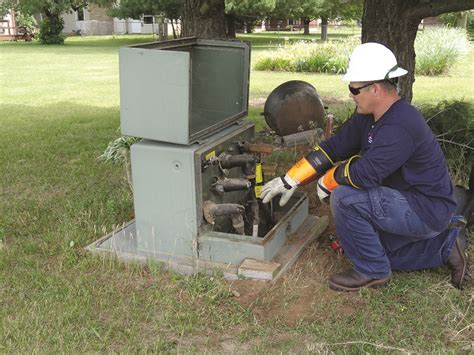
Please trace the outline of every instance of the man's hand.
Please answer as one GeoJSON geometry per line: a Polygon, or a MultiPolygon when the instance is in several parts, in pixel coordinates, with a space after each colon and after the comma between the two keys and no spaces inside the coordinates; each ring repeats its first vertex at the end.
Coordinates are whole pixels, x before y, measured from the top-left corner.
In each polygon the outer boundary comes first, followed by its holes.
{"type": "Polygon", "coordinates": [[[288,171],[285,176],[279,177],[272,180],[263,186],[260,197],[263,199],[263,203],[268,203],[276,196],[281,194],[282,196],[279,202],[280,206],[284,206],[293,194],[298,185],[304,185],[316,179],[333,166],[333,162],[327,153],[318,145],[309,153],[292,166],[288,171]]]}
{"type": "Polygon", "coordinates": [[[326,172],[326,174],[324,175],[318,180],[317,185],[317,192],[318,196],[321,201],[327,201],[327,200],[330,196],[332,191],[340,185],[337,183],[334,175],[336,171],[337,167],[333,167],[333,168],[326,172]]]}
{"type": "Polygon", "coordinates": [[[326,201],[331,194],[332,191],[341,185],[346,185],[358,189],[360,188],[353,183],[350,176],[350,171],[349,169],[351,162],[352,164],[361,157],[355,155],[345,162],[328,170],[318,181],[317,186],[317,194],[321,201],[326,201]]]}
{"type": "Polygon", "coordinates": [[[281,194],[282,196],[279,202],[279,206],[284,206],[289,200],[298,186],[297,182],[287,175],[279,177],[273,179],[263,186],[261,192],[261,196],[263,203],[267,203],[271,201],[277,195],[281,194]]]}
{"type": "Polygon", "coordinates": [[[325,202],[329,202],[327,201],[330,196],[331,192],[325,184],[324,181],[324,176],[320,178],[317,183],[317,194],[320,200],[320,201],[325,202]]]}

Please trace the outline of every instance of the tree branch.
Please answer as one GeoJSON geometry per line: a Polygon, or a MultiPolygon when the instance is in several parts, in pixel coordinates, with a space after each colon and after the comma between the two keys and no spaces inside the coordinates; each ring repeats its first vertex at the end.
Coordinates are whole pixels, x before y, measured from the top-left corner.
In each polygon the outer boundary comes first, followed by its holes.
{"type": "MultiPolygon", "coordinates": [[[[464,11],[474,8],[474,0],[458,0],[454,1],[440,0],[430,0],[432,1],[421,0],[418,4],[414,6],[410,6],[407,12],[408,16],[414,18],[418,18],[422,19],[428,17],[437,16],[444,13],[464,11]]],[[[411,3],[411,0],[407,1],[411,3]]]]}
{"type": "Polygon", "coordinates": [[[451,135],[458,132],[464,132],[467,130],[464,128],[456,130],[453,131],[449,131],[438,135],[436,136],[440,138],[448,135],[451,135]]]}
{"type": "Polygon", "coordinates": [[[474,150],[474,147],[467,144],[458,143],[454,141],[446,139],[438,138],[437,140],[440,142],[442,142],[454,145],[470,150],[474,150]]]}
{"type": "Polygon", "coordinates": [[[426,119],[426,123],[430,122],[431,120],[440,114],[448,110],[450,108],[446,108],[438,112],[432,116],[430,118],[426,119]]]}

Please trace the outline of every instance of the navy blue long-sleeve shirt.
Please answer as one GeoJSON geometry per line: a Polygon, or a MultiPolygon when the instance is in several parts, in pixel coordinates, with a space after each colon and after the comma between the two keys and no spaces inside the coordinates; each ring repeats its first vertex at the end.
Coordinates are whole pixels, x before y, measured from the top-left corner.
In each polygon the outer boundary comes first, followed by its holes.
{"type": "Polygon", "coordinates": [[[375,122],[373,116],[357,114],[348,121],[336,135],[319,144],[334,161],[342,161],[356,154],[362,155],[361,159],[350,164],[350,176],[355,185],[362,188],[369,188],[377,186],[385,186],[398,190],[406,197],[408,202],[422,220],[436,232],[445,229],[455,209],[455,203],[452,196],[453,188],[448,172],[446,161],[439,145],[434,135],[420,113],[412,106],[404,100],[400,99],[392,105],[379,120],[375,122]]]}

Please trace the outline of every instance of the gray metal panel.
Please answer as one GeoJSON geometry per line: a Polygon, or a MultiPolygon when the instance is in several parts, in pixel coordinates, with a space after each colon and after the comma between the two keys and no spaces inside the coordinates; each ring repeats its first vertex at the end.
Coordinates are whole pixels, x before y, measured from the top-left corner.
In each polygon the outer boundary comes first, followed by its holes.
{"type": "Polygon", "coordinates": [[[164,51],[122,47],[119,51],[120,85],[120,106],[122,134],[127,135],[182,144],[189,144],[190,68],[190,53],[178,51],[164,51]]]}
{"type": "Polygon", "coordinates": [[[194,256],[196,251],[197,224],[194,165],[193,157],[196,146],[183,146],[147,141],[143,141],[132,146],[131,151],[132,170],[137,236],[137,249],[164,254],[186,256],[194,256]]]}

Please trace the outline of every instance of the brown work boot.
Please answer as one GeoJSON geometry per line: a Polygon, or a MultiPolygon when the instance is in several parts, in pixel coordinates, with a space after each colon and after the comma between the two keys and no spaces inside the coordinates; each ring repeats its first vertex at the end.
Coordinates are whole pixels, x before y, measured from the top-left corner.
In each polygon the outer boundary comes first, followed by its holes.
{"type": "Polygon", "coordinates": [[[453,247],[452,251],[447,260],[446,264],[451,270],[451,282],[453,286],[461,290],[462,290],[467,283],[470,279],[469,268],[470,270],[470,263],[468,257],[466,253],[466,249],[467,245],[460,235],[458,236],[453,247]]]}
{"type": "Polygon", "coordinates": [[[375,279],[367,277],[352,269],[341,273],[338,273],[330,277],[329,281],[329,285],[331,289],[338,291],[357,291],[364,287],[380,287],[388,283],[391,277],[390,276],[385,278],[379,279],[375,279]]]}

